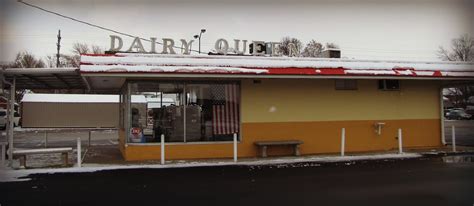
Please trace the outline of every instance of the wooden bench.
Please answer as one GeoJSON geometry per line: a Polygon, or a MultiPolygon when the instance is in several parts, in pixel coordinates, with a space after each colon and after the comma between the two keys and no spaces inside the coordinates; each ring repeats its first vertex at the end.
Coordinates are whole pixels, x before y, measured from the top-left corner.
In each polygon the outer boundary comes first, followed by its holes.
{"type": "Polygon", "coordinates": [[[66,167],[68,164],[68,153],[73,151],[73,148],[69,148],[65,147],[67,148],[54,148],[34,149],[22,149],[14,150],[13,152],[13,156],[15,157],[19,157],[20,159],[20,166],[22,166],[26,168],[26,155],[39,154],[40,154],[61,153],[63,158],[64,164],[66,167]]]}
{"type": "Polygon", "coordinates": [[[258,141],[253,143],[258,147],[261,148],[261,156],[263,157],[267,157],[267,147],[270,146],[293,146],[294,148],[294,154],[295,156],[299,156],[300,155],[299,148],[302,143],[303,145],[303,141],[297,140],[285,140],[281,141],[258,141]]]}

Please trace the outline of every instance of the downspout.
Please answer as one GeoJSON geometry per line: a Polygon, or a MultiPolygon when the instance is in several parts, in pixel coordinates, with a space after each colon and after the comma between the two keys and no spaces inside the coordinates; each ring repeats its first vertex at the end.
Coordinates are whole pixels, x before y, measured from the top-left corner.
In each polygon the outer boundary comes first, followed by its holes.
{"type": "Polygon", "coordinates": [[[441,134],[441,141],[443,145],[447,145],[446,142],[445,136],[444,119],[444,107],[443,92],[443,88],[441,85],[439,94],[440,96],[440,116],[441,134]]]}

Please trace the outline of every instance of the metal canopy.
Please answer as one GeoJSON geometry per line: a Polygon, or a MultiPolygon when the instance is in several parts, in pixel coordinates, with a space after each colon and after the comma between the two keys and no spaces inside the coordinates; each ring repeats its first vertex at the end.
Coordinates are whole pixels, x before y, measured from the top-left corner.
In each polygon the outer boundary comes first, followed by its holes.
{"type": "Polygon", "coordinates": [[[88,89],[87,84],[82,78],[78,68],[7,68],[1,71],[7,81],[12,82],[14,76],[16,80],[16,89],[88,89]]]}

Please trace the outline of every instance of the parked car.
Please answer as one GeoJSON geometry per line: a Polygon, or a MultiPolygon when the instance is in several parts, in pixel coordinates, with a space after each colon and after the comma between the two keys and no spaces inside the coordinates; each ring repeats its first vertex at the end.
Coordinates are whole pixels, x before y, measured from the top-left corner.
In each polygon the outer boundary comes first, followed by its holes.
{"type": "MultiPolygon", "coordinates": [[[[0,128],[4,129],[6,128],[7,118],[7,111],[4,109],[0,109],[0,128]]],[[[20,116],[18,112],[15,112],[14,115],[14,125],[15,127],[20,125],[20,116]]]]}
{"type": "Polygon", "coordinates": [[[447,119],[464,120],[472,119],[472,115],[468,114],[463,110],[453,110],[449,112],[446,116],[447,119]]]}
{"type": "Polygon", "coordinates": [[[448,114],[449,113],[452,111],[452,108],[448,108],[450,109],[444,109],[444,116],[446,117],[448,114]]]}
{"type": "Polygon", "coordinates": [[[469,115],[474,115],[474,106],[470,105],[466,107],[466,113],[471,114],[469,115]]]}

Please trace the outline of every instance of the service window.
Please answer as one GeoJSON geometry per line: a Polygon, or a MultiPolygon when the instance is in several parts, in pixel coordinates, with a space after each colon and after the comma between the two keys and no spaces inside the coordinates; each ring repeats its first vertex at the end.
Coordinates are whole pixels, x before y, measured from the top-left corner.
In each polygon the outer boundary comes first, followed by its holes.
{"type": "Polygon", "coordinates": [[[400,90],[400,84],[399,80],[379,80],[378,83],[378,89],[383,90],[400,90]]]}

